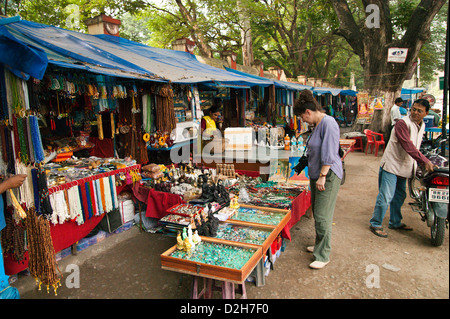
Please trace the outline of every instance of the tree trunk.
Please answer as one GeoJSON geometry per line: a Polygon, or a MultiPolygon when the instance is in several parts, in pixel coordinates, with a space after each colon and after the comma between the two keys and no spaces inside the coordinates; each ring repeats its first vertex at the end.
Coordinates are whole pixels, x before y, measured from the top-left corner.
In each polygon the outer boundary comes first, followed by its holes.
{"type": "MultiPolygon", "coordinates": [[[[379,20],[379,25],[371,25],[364,21],[356,22],[346,0],[331,0],[333,6],[340,23],[340,28],[334,32],[345,38],[359,58],[364,71],[364,91],[373,96],[384,96],[384,109],[380,124],[372,122],[371,127],[379,127],[380,132],[386,132],[390,121],[390,111],[396,98],[400,96],[402,85],[416,60],[423,45],[429,39],[431,21],[447,0],[422,0],[412,14],[406,31],[402,36],[398,35],[398,39],[395,39],[390,13],[389,1],[381,0],[362,0],[364,9],[371,5],[375,5],[378,9],[376,16],[379,20]],[[388,54],[388,49],[395,47],[409,49],[405,63],[397,63],[387,62],[388,54]]],[[[366,18],[369,19],[369,13],[366,18]]]]}
{"type": "Polygon", "coordinates": [[[212,55],[212,51],[209,45],[205,39],[196,19],[196,7],[191,8],[193,14],[184,6],[181,0],[175,0],[178,6],[181,14],[187,22],[191,29],[191,35],[194,41],[199,49],[201,56],[210,58],[212,55]]]}
{"type": "Polygon", "coordinates": [[[239,12],[239,19],[242,26],[241,33],[242,48],[243,60],[243,66],[252,66],[254,61],[253,46],[252,38],[251,27],[248,10],[242,5],[241,1],[237,0],[237,5],[239,12]]]}

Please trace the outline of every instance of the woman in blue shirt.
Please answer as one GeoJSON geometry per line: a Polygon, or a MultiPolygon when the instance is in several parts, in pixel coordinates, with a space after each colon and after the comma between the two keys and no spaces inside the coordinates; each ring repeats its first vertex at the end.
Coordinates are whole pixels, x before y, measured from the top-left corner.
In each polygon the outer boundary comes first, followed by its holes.
{"type": "Polygon", "coordinates": [[[332,221],[338,192],[343,174],[342,162],[339,153],[339,144],[340,132],[339,127],[334,118],[325,114],[322,109],[309,90],[303,90],[300,95],[294,106],[294,114],[301,117],[302,120],[315,127],[311,135],[307,144],[308,168],[308,172],[310,180],[312,207],[315,221],[316,236],[315,245],[307,248],[308,251],[313,253],[315,260],[309,266],[314,269],[321,269],[329,263],[329,258],[331,250],[331,235],[332,221]]]}

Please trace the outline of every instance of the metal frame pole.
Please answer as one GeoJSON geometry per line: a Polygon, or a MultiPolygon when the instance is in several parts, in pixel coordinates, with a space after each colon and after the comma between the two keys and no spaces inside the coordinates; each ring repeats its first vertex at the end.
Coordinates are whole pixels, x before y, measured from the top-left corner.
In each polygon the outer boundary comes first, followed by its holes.
{"type": "Polygon", "coordinates": [[[446,127],[447,123],[448,98],[449,88],[449,57],[450,53],[449,46],[449,33],[450,15],[448,11],[447,16],[447,22],[446,45],[445,55],[444,78],[444,91],[443,101],[442,124],[442,136],[444,141],[441,145],[441,155],[445,157],[446,151],[446,146],[448,145],[448,141],[446,141],[447,137],[447,131],[446,127]]]}

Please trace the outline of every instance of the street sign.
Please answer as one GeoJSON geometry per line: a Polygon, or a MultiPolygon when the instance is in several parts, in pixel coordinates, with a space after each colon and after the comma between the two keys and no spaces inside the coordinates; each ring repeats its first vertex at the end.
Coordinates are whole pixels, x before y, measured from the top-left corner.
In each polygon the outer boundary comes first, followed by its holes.
{"type": "Polygon", "coordinates": [[[405,63],[407,57],[408,51],[408,49],[406,48],[390,48],[389,47],[388,52],[387,62],[401,63],[405,63]]]}
{"type": "Polygon", "coordinates": [[[433,95],[429,94],[426,94],[421,97],[422,98],[428,100],[428,101],[430,104],[430,106],[434,106],[435,102],[436,104],[436,99],[433,95]]]}

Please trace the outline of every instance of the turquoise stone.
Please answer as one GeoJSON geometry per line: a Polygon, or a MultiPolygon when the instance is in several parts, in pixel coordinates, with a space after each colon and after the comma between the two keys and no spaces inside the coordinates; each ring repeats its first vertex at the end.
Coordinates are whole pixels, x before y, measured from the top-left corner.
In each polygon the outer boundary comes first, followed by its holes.
{"type": "Polygon", "coordinates": [[[255,252],[255,250],[251,249],[222,244],[212,243],[203,241],[188,252],[180,250],[176,250],[169,256],[176,258],[198,262],[216,266],[219,266],[232,269],[240,269],[248,262],[255,252]]]}

